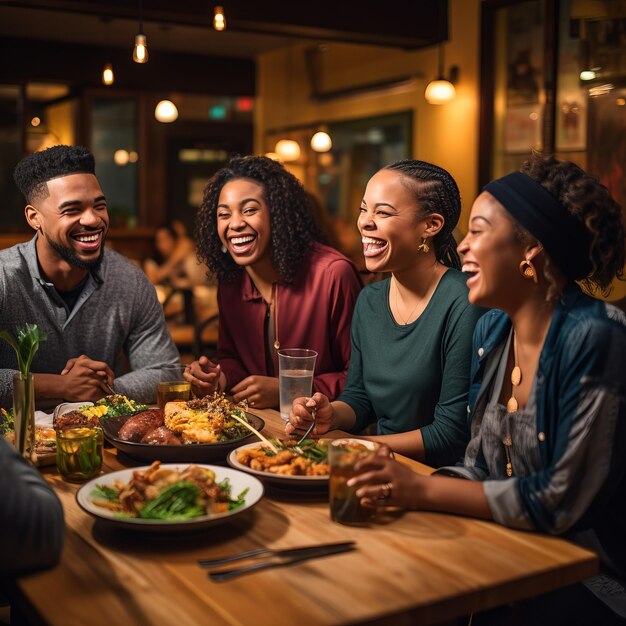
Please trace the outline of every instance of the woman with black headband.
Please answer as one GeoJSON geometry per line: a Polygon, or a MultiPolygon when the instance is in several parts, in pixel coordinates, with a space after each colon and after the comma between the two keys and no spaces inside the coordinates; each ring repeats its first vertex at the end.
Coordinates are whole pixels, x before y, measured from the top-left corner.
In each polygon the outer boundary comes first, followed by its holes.
{"type": "MultiPolygon", "coordinates": [[[[471,302],[493,308],[476,324],[469,404],[471,435],[463,465],[438,472],[460,477],[418,475],[383,454],[362,465],[360,475],[351,480],[365,504],[372,506],[393,504],[412,509],[435,510],[490,519],[507,526],[565,536],[597,551],[607,574],[626,578],[626,429],[626,319],[619,309],[585,294],[577,283],[606,294],[614,277],[622,278],[625,258],[621,209],[601,184],[574,164],[536,156],[516,172],[488,184],[473,205],[467,237],[460,244],[471,302]]],[[[592,580],[589,585],[561,591],[557,612],[551,615],[546,597],[521,605],[523,623],[585,623],[612,624],[616,614],[592,594],[602,595],[592,580]]],[[[615,611],[624,610],[625,593],[608,596],[615,611]]]]}
{"type": "Polygon", "coordinates": [[[458,222],[461,206],[459,190],[452,176],[444,169],[423,161],[403,160],[380,170],[368,182],[361,205],[358,223],[367,269],[373,272],[389,272],[391,277],[364,288],[357,302],[351,329],[352,350],[346,386],[341,395],[332,403],[321,393],[294,401],[287,432],[306,427],[311,419],[311,407],[317,407],[316,435],[334,427],[358,433],[371,424],[376,426],[374,439],[385,442],[396,451],[436,466],[454,463],[461,458],[469,437],[467,421],[467,382],[471,359],[471,340],[476,321],[484,311],[468,303],[465,281],[452,232],[458,222]]]}

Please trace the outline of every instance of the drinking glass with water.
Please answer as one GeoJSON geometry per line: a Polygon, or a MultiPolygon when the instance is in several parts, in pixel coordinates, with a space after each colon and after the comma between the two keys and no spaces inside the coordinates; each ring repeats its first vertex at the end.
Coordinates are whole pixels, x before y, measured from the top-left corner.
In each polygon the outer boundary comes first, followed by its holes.
{"type": "Polygon", "coordinates": [[[311,396],[313,379],[317,352],[307,349],[293,348],[295,349],[282,349],[278,350],[279,368],[280,412],[282,420],[288,420],[294,398],[311,396]]]}

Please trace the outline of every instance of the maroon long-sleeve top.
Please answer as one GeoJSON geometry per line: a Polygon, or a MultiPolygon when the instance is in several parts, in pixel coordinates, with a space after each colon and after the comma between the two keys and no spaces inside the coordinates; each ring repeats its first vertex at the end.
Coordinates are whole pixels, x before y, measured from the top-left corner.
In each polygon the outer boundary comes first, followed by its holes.
{"type": "MultiPolygon", "coordinates": [[[[305,348],[314,350],[318,353],[313,384],[314,391],[320,391],[333,400],[344,388],[350,355],[350,327],[354,306],[361,287],[361,280],[352,262],[332,248],[315,242],[310,255],[290,284],[277,283],[277,337],[281,348],[305,348]]],[[[243,271],[236,281],[220,283],[218,290],[219,320],[219,334],[217,358],[226,377],[229,389],[249,375],[275,376],[278,371],[276,350],[269,355],[265,332],[265,325],[268,306],[247,273],[243,271]],[[274,372],[268,372],[268,362],[274,364],[274,372]]]]}

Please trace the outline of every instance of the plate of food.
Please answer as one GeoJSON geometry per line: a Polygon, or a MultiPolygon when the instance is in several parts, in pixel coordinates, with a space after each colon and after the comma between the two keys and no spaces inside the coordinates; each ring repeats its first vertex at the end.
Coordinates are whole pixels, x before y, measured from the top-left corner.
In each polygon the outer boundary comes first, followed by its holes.
{"type": "MultiPolygon", "coordinates": [[[[37,466],[53,465],[56,460],[56,434],[53,428],[48,424],[35,424],[35,439],[34,448],[31,455],[31,462],[37,466]]],[[[14,430],[13,409],[0,409],[0,436],[3,436],[9,443],[14,444],[15,434],[14,430]]]]}
{"type": "Polygon", "coordinates": [[[98,519],[116,527],[152,532],[185,532],[204,528],[225,522],[253,507],[263,496],[263,484],[254,477],[234,469],[209,465],[162,464],[157,460],[149,466],[123,470],[99,476],[84,484],[76,493],[77,502],[81,508],[98,519]]]}
{"type": "Polygon", "coordinates": [[[324,487],[328,485],[329,475],[329,468],[327,456],[329,439],[307,439],[298,446],[296,440],[286,439],[272,439],[265,442],[257,442],[241,446],[231,452],[228,457],[228,462],[233,468],[250,473],[268,482],[277,484],[304,487],[324,487]]]}
{"type": "Polygon", "coordinates": [[[160,460],[164,462],[199,462],[224,461],[228,453],[240,444],[254,440],[265,425],[261,418],[246,412],[244,404],[234,404],[223,395],[217,393],[206,398],[166,403],[165,409],[147,409],[133,415],[123,415],[111,418],[101,416],[100,421],[106,438],[112,445],[134,459],[146,461],[160,460]]]}

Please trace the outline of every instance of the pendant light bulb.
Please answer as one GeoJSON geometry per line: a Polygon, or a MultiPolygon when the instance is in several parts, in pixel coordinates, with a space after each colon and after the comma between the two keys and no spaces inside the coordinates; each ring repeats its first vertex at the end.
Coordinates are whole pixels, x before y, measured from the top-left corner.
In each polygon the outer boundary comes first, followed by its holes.
{"type": "Polygon", "coordinates": [[[114,81],[114,74],[112,64],[108,63],[103,67],[102,78],[102,83],[107,86],[113,85],[114,81]]]}
{"type": "Polygon", "coordinates": [[[314,134],[311,139],[310,144],[313,150],[320,153],[327,152],[332,148],[332,140],[330,136],[327,132],[323,131],[319,131],[314,134]]]}
{"type": "Polygon", "coordinates": [[[133,59],[136,63],[140,63],[140,64],[148,62],[149,57],[148,52],[146,36],[141,33],[135,36],[135,44],[133,52],[133,59]]]}
{"type": "Polygon", "coordinates": [[[223,6],[215,6],[214,11],[213,26],[216,31],[222,31],[226,29],[226,19],[224,13],[223,6]]]}
{"type": "Polygon", "coordinates": [[[159,122],[166,123],[170,123],[175,121],[178,117],[178,110],[176,106],[172,101],[168,100],[161,100],[157,105],[155,109],[155,117],[159,122]]]}
{"type": "Polygon", "coordinates": [[[274,152],[285,162],[297,160],[300,156],[301,151],[298,142],[294,140],[284,139],[277,142],[274,152]]]}

